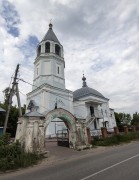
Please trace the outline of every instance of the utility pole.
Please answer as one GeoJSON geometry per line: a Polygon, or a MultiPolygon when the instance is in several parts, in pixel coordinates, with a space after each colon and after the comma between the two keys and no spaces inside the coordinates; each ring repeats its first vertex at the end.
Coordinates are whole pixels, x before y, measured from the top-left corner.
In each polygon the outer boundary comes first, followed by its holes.
{"type": "Polygon", "coordinates": [[[21,106],[20,101],[19,92],[18,88],[17,77],[19,69],[19,63],[16,68],[14,77],[11,90],[10,91],[8,102],[8,105],[6,113],[5,121],[4,125],[3,134],[5,134],[7,126],[9,115],[12,102],[12,98],[14,94],[15,90],[16,92],[16,94],[18,103],[19,111],[19,115],[22,116],[21,106]]]}
{"type": "Polygon", "coordinates": [[[22,116],[22,112],[20,99],[18,85],[18,83],[16,83],[16,93],[18,105],[19,113],[20,118],[22,116]]]}

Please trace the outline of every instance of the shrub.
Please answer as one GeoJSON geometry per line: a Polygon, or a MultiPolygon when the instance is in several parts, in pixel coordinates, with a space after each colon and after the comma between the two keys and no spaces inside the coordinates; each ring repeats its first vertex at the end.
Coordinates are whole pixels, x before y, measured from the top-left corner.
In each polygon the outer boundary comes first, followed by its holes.
{"type": "Polygon", "coordinates": [[[131,132],[126,135],[125,134],[123,135],[122,135],[118,134],[120,135],[115,135],[111,137],[96,139],[96,138],[92,141],[92,145],[95,146],[95,145],[100,146],[106,146],[117,145],[121,143],[125,143],[123,142],[127,143],[133,140],[139,140],[139,132],[131,132]]]}
{"type": "Polygon", "coordinates": [[[0,146],[9,144],[10,142],[10,135],[11,134],[7,133],[4,135],[0,136],[0,146]]]}
{"type": "Polygon", "coordinates": [[[0,170],[5,171],[5,170],[14,169],[22,167],[26,167],[37,163],[39,159],[43,158],[37,154],[33,153],[28,153],[24,152],[24,151],[21,146],[19,142],[14,143],[10,144],[9,138],[10,136],[6,134],[7,135],[3,135],[5,136],[0,137],[0,170]]]}

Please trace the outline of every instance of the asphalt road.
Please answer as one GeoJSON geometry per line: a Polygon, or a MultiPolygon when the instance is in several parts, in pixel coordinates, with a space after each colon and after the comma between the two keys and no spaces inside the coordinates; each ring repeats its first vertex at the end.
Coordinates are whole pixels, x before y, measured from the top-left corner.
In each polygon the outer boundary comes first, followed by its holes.
{"type": "Polygon", "coordinates": [[[110,148],[100,153],[94,153],[79,157],[65,160],[57,162],[50,164],[46,164],[27,169],[28,170],[23,170],[6,174],[4,175],[0,174],[0,180],[139,180],[139,142],[134,142],[136,143],[132,143],[120,146],[117,146],[113,148],[110,148]]]}

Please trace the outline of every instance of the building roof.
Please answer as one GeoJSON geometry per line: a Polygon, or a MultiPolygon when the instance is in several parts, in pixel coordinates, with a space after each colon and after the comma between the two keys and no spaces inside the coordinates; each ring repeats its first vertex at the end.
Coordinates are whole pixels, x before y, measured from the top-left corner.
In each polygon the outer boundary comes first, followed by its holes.
{"type": "Polygon", "coordinates": [[[95,96],[100,97],[104,99],[105,98],[106,99],[101,93],[96,90],[89,87],[81,87],[83,88],[77,89],[77,90],[73,92],[73,99],[76,100],[80,98],[92,95],[95,96]]]}
{"type": "Polygon", "coordinates": [[[50,22],[49,27],[49,29],[42,40],[43,41],[47,41],[48,40],[53,41],[60,44],[60,43],[55,34],[53,31],[52,26],[53,26],[50,22]]]}
{"type": "Polygon", "coordinates": [[[44,115],[36,111],[32,111],[27,113],[23,116],[28,117],[43,117],[44,119],[44,115]]]}
{"type": "Polygon", "coordinates": [[[87,86],[86,79],[84,76],[84,74],[82,80],[83,80],[83,84],[82,88],[78,89],[73,92],[73,98],[74,100],[78,100],[80,98],[86,97],[91,95],[105,99],[108,99],[104,97],[101,93],[94,89],[87,86]]]}
{"type": "Polygon", "coordinates": [[[5,113],[6,111],[2,108],[0,108],[0,113],[5,113]]]}

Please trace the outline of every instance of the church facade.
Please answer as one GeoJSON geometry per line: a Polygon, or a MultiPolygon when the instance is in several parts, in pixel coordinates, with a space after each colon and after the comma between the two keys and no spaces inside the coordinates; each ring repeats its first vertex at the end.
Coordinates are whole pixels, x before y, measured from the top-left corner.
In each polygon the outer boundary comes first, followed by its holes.
{"type": "Polygon", "coordinates": [[[34,62],[34,74],[32,91],[27,94],[27,106],[29,105],[30,101],[34,101],[37,107],[37,111],[42,114],[46,114],[50,112],[50,111],[54,109],[61,108],[66,110],[73,114],[76,119],[81,122],[85,123],[87,127],[88,127],[94,132],[95,132],[102,127],[107,127],[107,129],[111,129],[116,126],[116,123],[114,114],[114,110],[109,108],[109,99],[105,98],[101,93],[87,86],[86,79],[83,74],[82,79],[83,83],[81,88],[74,91],[67,90],[65,86],[65,77],[64,73],[65,65],[63,47],[53,31],[52,25],[50,22],[48,31],[42,40],[37,47],[37,54],[36,58],[34,62]]]}

